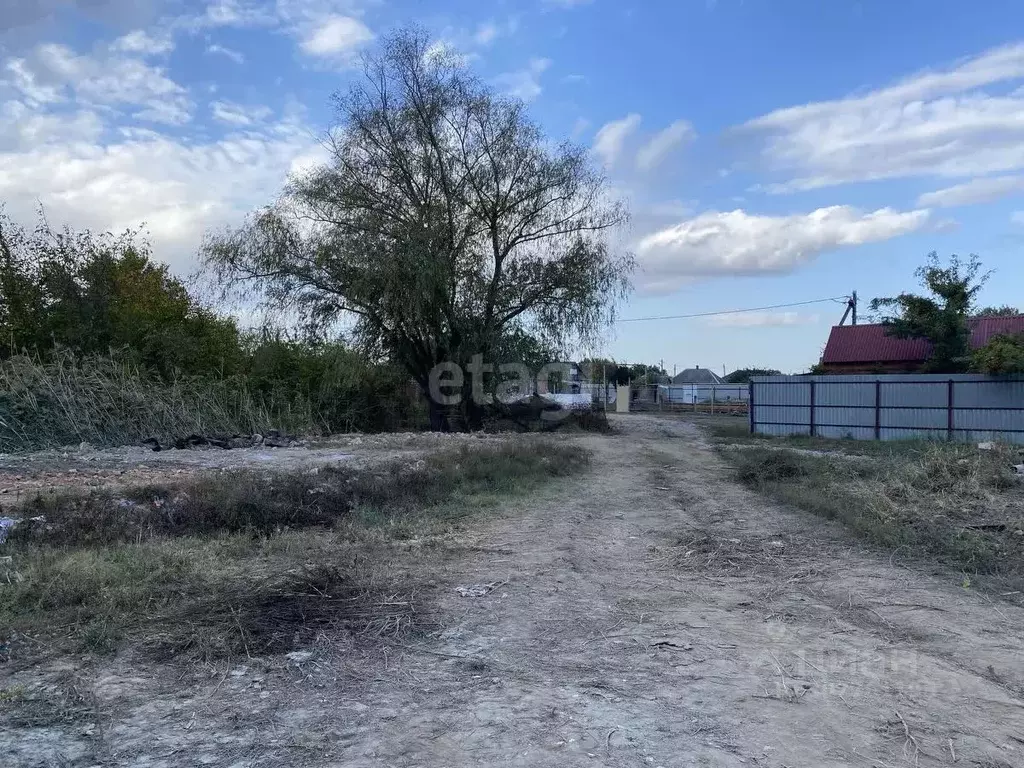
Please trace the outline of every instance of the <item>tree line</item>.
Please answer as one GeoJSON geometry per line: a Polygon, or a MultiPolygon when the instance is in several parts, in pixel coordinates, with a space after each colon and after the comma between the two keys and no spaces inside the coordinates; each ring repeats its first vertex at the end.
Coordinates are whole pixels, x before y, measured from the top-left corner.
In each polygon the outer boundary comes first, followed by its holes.
{"type": "MultiPolygon", "coordinates": [[[[169,383],[185,378],[215,380],[261,400],[310,413],[316,429],[378,429],[398,427],[417,417],[406,392],[406,377],[398,367],[369,357],[336,340],[290,332],[274,327],[240,329],[236,321],[195,299],[185,283],[154,259],[147,242],[136,231],[115,235],[52,228],[42,215],[35,229],[25,229],[0,210],[0,363],[27,356],[45,367],[54,361],[105,359],[129,365],[142,377],[169,383]]],[[[19,393],[0,393],[1,412],[19,393]]],[[[51,398],[36,394],[31,399],[44,408],[51,398]]]]}
{"type": "MultiPolygon", "coordinates": [[[[29,233],[4,217],[0,234],[0,355],[27,352],[44,357],[61,348],[83,355],[123,354],[157,376],[238,376],[256,388],[284,387],[306,394],[329,390],[342,362],[394,385],[411,380],[428,395],[431,374],[440,362],[466,367],[478,354],[489,360],[550,361],[571,345],[595,340],[606,329],[630,286],[633,256],[612,243],[610,233],[628,218],[584,146],[549,141],[519,101],[501,96],[471,73],[461,58],[435,45],[422,30],[412,28],[387,36],[365,60],[361,79],[334,99],[335,123],[325,136],[328,162],[289,181],[275,204],[253,214],[237,229],[209,234],[201,250],[202,279],[224,289],[214,300],[245,301],[250,308],[287,314],[297,332],[246,331],[193,298],[184,284],[155,262],[137,232],[115,236],[51,229],[45,222],[29,233]],[[346,344],[336,341],[339,323],[347,324],[346,344]]],[[[475,429],[481,425],[483,414],[466,379],[458,422],[475,429]]],[[[430,427],[445,430],[452,414],[428,397],[430,427]]]]}

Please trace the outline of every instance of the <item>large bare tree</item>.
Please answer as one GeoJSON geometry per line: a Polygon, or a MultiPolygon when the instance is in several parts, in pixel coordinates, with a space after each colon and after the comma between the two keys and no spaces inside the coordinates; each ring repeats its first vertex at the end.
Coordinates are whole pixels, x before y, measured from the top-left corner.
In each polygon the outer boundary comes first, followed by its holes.
{"type": "MultiPolygon", "coordinates": [[[[583,148],[567,143],[554,146],[528,117],[521,102],[499,96],[470,74],[456,55],[438,50],[420,30],[404,30],[384,40],[378,52],[364,61],[364,77],[345,94],[335,96],[337,124],[325,140],[329,162],[289,182],[278,204],[251,218],[241,229],[209,239],[204,249],[205,262],[224,283],[299,314],[321,328],[347,314],[355,317],[354,334],[368,347],[404,365],[426,393],[432,368],[445,361],[465,366],[475,354],[492,355],[505,334],[526,331],[556,348],[597,337],[613,319],[616,303],[628,292],[633,256],[612,250],[611,231],[627,220],[624,205],[611,198],[604,178],[583,148]]],[[[439,410],[432,425],[442,426],[439,410]]]]}

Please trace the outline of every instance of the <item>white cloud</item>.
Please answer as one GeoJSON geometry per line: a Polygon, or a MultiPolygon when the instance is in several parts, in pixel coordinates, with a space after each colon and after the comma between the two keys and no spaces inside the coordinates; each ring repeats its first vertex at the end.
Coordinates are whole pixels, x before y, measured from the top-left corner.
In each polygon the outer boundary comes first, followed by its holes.
{"type": "Polygon", "coordinates": [[[151,235],[157,257],[182,270],[188,269],[205,229],[238,223],[243,214],[275,198],[295,160],[312,154],[316,148],[304,129],[295,124],[286,121],[258,133],[251,132],[206,143],[183,143],[151,131],[127,130],[124,139],[104,145],[73,141],[58,145],[35,146],[24,152],[0,152],[0,198],[9,201],[9,214],[30,224],[36,199],[43,203],[51,220],[79,227],[116,231],[145,223],[151,235]]]}
{"type": "Polygon", "coordinates": [[[613,166],[621,153],[627,139],[638,128],[642,117],[634,112],[619,120],[608,122],[597,132],[592,149],[606,166],[613,166]]]}
{"type": "MultiPolygon", "coordinates": [[[[345,65],[352,64],[356,50],[374,38],[373,33],[360,18],[361,3],[350,0],[215,0],[204,8],[202,13],[182,16],[175,21],[176,26],[194,33],[213,28],[225,27],[244,28],[264,28],[288,35],[296,41],[301,51],[307,55],[345,65]]],[[[232,52],[219,46],[210,46],[233,59],[232,52]]]]}
{"type": "Polygon", "coordinates": [[[527,102],[535,100],[543,91],[539,81],[540,76],[549,68],[551,61],[545,58],[532,58],[525,69],[501,74],[494,79],[495,85],[509,95],[527,102]]]}
{"type": "Polygon", "coordinates": [[[989,202],[1024,191],[1024,176],[1000,176],[974,179],[968,182],[923,194],[918,198],[918,205],[925,207],[948,207],[968,205],[989,202]]]}
{"type": "Polygon", "coordinates": [[[860,95],[780,109],[748,122],[742,129],[766,136],[763,157],[770,168],[795,175],[791,179],[768,188],[776,192],[811,189],[852,182],[914,176],[967,177],[1024,169],[1024,94],[1019,89],[1008,94],[984,92],[983,87],[1024,80],[1024,43],[992,49],[943,71],[920,73],[895,84],[860,95]]]}
{"type": "Polygon", "coordinates": [[[485,46],[493,42],[499,34],[499,28],[493,21],[489,21],[480,25],[474,35],[474,40],[478,45],[485,46]]]}
{"type": "Polygon", "coordinates": [[[575,121],[571,132],[571,136],[573,139],[577,139],[583,135],[589,128],[591,123],[587,118],[582,117],[578,117],[575,121]]]}
{"type": "Polygon", "coordinates": [[[727,212],[710,211],[642,238],[637,247],[638,257],[643,271],[638,286],[649,291],[674,290],[691,278],[716,275],[742,275],[789,272],[813,260],[822,253],[844,247],[885,240],[923,228],[929,219],[929,210],[901,212],[886,208],[864,213],[848,206],[834,206],[815,210],[809,213],[778,216],[750,214],[740,209],[727,212]]]}
{"type": "Polygon", "coordinates": [[[688,121],[680,120],[675,122],[652,137],[637,153],[637,164],[640,169],[646,171],[651,169],[665,158],[671,151],[684,142],[693,140],[696,136],[696,132],[688,121]]]}
{"type": "Polygon", "coordinates": [[[170,35],[163,35],[159,37],[155,37],[142,30],[136,30],[115,40],[110,47],[114,51],[136,54],[140,54],[144,56],[155,56],[169,53],[175,48],[174,43],[170,35]]]}
{"type": "Polygon", "coordinates": [[[332,15],[320,20],[309,28],[299,47],[310,56],[325,57],[349,56],[361,46],[373,39],[373,34],[365,24],[357,19],[348,16],[332,15]]]}
{"type": "Polygon", "coordinates": [[[272,112],[268,107],[260,105],[254,106],[249,106],[222,100],[210,103],[211,114],[214,119],[225,124],[236,126],[250,126],[264,121],[271,116],[272,112]]]}
{"type": "Polygon", "coordinates": [[[180,102],[170,101],[163,102],[155,101],[145,108],[135,112],[132,116],[137,119],[169,125],[184,125],[192,119],[192,105],[184,106],[180,102]]]}
{"type": "Polygon", "coordinates": [[[57,114],[40,113],[21,101],[10,101],[0,105],[0,152],[26,150],[42,145],[63,142],[91,142],[97,140],[103,131],[102,121],[94,111],[86,110],[73,113],[57,114]]]}
{"type": "Polygon", "coordinates": [[[153,121],[181,124],[189,119],[193,105],[185,89],[167,77],[162,69],[114,50],[101,50],[89,55],[78,55],[65,45],[44,44],[36,47],[28,59],[13,59],[6,62],[5,68],[10,75],[1,82],[20,94],[28,104],[54,103],[71,99],[83,107],[131,105],[142,108],[136,114],[153,121]]]}
{"type": "Polygon", "coordinates": [[[206,5],[201,14],[184,16],[177,19],[177,26],[193,31],[221,27],[258,27],[262,26],[273,27],[279,23],[280,17],[278,10],[273,4],[257,0],[253,1],[241,0],[214,0],[206,5]]]}
{"type": "Polygon", "coordinates": [[[716,327],[750,328],[757,327],[780,327],[815,324],[820,321],[820,314],[804,314],[792,311],[784,312],[748,312],[713,316],[706,319],[705,324],[716,327]]]}
{"type": "Polygon", "coordinates": [[[13,58],[6,61],[4,65],[5,75],[0,84],[14,90],[30,104],[35,105],[56,102],[63,99],[62,90],[62,84],[47,83],[41,82],[41,78],[35,73],[24,58],[13,58]]]}
{"type": "Polygon", "coordinates": [[[238,64],[241,64],[245,62],[245,56],[240,52],[230,48],[217,44],[213,44],[207,47],[206,52],[210,54],[217,54],[225,57],[238,64]]]}

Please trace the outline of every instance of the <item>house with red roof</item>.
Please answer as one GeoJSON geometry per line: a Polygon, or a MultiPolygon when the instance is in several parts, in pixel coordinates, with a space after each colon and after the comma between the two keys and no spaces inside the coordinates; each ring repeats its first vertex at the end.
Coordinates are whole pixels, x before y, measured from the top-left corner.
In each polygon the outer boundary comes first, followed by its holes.
{"type": "MultiPolygon", "coordinates": [[[[923,339],[900,339],[886,334],[887,328],[879,323],[833,327],[821,359],[820,370],[824,373],[840,374],[845,373],[911,373],[919,371],[931,354],[931,344],[923,339]]],[[[971,350],[983,347],[993,336],[1004,334],[1012,335],[1024,334],[1024,315],[994,316],[972,318],[968,321],[971,332],[970,342],[971,350]]]]}

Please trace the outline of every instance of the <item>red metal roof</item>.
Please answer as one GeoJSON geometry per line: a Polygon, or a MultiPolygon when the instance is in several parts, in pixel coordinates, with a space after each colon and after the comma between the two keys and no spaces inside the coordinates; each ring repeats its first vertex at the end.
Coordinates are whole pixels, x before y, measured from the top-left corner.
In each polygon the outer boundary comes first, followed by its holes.
{"type": "MultiPolygon", "coordinates": [[[[823,364],[847,363],[924,362],[930,354],[930,345],[925,339],[900,339],[886,335],[886,328],[879,324],[836,326],[832,328],[822,359],[823,364]]],[[[998,334],[1015,334],[1024,333],[1024,315],[973,318],[969,322],[972,331],[970,343],[972,348],[984,346],[991,337],[998,334]]]]}
{"type": "Polygon", "coordinates": [[[971,343],[971,348],[978,348],[985,345],[992,336],[1000,334],[1019,334],[1024,333],[1024,315],[1014,315],[1010,316],[991,316],[974,318],[969,321],[972,330],[971,343]]]}

